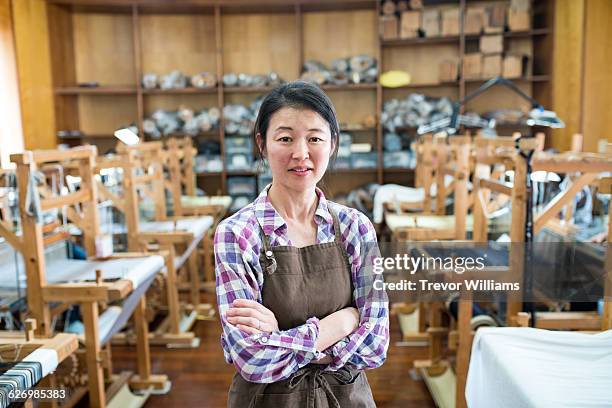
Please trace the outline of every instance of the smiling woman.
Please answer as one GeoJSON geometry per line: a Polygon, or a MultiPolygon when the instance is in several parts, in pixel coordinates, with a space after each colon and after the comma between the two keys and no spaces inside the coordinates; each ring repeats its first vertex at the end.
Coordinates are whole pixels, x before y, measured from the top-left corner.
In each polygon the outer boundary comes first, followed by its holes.
{"type": "Polygon", "coordinates": [[[269,162],[273,180],[257,199],[220,224],[215,235],[215,256],[217,280],[217,298],[223,329],[222,344],[226,360],[237,368],[229,395],[228,407],[279,407],[326,406],[375,407],[371,391],[363,370],[379,367],[385,360],[389,342],[388,303],[384,291],[374,289],[374,281],[381,278],[372,274],[366,264],[372,247],[378,253],[374,228],[366,216],[356,210],[328,201],[317,187],[337,149],[339,131],[334,107],[325,93],[315,85],[298,81],[279,86],[264,99],[257,118],[254,135],[262,158],[269,162]]]}

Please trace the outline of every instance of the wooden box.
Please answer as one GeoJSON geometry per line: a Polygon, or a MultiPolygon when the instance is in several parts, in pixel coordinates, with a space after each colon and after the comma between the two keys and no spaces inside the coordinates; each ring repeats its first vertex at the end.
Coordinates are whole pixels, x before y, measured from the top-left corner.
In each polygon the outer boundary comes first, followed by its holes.
{"type": "Polygon", "coordinates": [[[470,35],[474,35],[481,34],[483,27],[484,20],[485,16],[485,9],[482,7],[471,7],[467,9],[464,22],[464,30],[465,34],[470,35]]]}
{"type": "Polygon", "coordinates": [[[505,27],[506,11],[507,10],[506,5],[502,4],[498,4],[487,7],[484,20],[484,33],[503,33],[505,27]]]}
{"type": "Polygon", "coordinates": [[[459,35],[459,9],[457,8],[443,10],[441,14],[442,18],[442,36],[455,36],[459,35]]]}
{"type": "Polygon", "coordinates": [[[502,76],[506,78],[519,78],[523,76],[524,67],[524,63],[526,59],[523,55],[517,54],[508,54],[503,58],[502,76]]]}
{"type": "Polygon", "coordinates": [[[462,65],[462,74],[465,79],[477,79],[481,78],[482,72],[482,62],[483,56],[479,53],[474,53],[472,54],[465,54],[462,65]]]}
{"type": "Polygon", "coordinates": [[[529,10],[522,10],[518,9],[510,8],[508,12],[508,26],[510,31],[527,31],[531,29],[531,18],[529,10]]]}
{"type": "Polygon", "coordinates": [[[427,9],[422,12],[422,19],[421,28],[424,33],[425,37],[439,37],[441,32],[440,28],[441,24],[440,10],[436,9],[427,9]]]}
{"type": "Polygon", "coordinates": [[[393,16],[380,16],[380,35],[383,40],[396,39],[398,38],[399,30],[397,17],[393,16]]]}
{"type": "Polygon", "coordinates": [[[483,55],[482,66],[482,78],[488,79],[502,75],[502,54],[494,54],[492,55],[483,55]]]}
{"type": "Polygon", "coordinates": [[[503,35],[484,35],[480,37],[480,45],[479,50],[484,54],[494,54],[503,52],[503,35]]]}
{"type": "Polygon", "coordinates": [[[405,11],[401,13],[400,36],[402,38],[415,38],[419,36],[419,31],[421,24],[421,12],[417,11],[405,11]]]}
{"type": "Polygon", "coordinates": [[[439,82],[443,83],[444,82],[453,82],[457,81],[458,77],[458,64],[456,60],[444,60],[439,65],[439,82]]]}

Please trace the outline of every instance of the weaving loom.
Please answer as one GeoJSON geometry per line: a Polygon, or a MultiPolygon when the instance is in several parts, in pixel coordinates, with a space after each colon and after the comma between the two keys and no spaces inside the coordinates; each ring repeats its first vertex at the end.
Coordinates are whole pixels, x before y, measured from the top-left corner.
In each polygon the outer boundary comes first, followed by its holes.
{"type": "MultiPolygon", "coordinates": [[[[111,201],[113,206],[125,216],[126,227],[116,229],[127,232],[128,250],[151,249],[157,248],[169,252],[173,260],[171,268],[167,268],[165,279],[168,316],[151,335],[151,344],[164,345],[171,347],[197,347],[200,341],[190,329],[198,316],[210,317],[215,312],[211,305],[200,303],[199,248],[206,247],[206,237],[214,221],[213,217],[208,215],[192,217],[168,217],[166,213],[165,189],[163,177],[163,163],[161,159],[161,142],[149,142],[132,146],[118,145],[120,156],[99,161],[95,172],[120,170],[121,178],[114,190],[98,182],[101,198],[111,201]],[[179,302],[179,273],[182,269],[187,271],[191,298],[191,304],[182,307],[179,302]],[[154,221],[141,221],[138,206],[141,197],[150,200],[154,205],[154,221]]],[[[127,337],[120,335],[113,340],[117,345],[130,341],[127,337]]]]}
{"type": "MultiPolygon", "coordinates": [[[[27,261],[20,270],[25,270],[25,285],[29,312],[40,322],[39,333],[45,336],[52,335],[52,317],[74,304],[80,304],[85,331],[79,336],[85,346],[89,386],[89,398],[92,406],[106,406],[106,400],[102,365],[106,363],[99,357],[102,349],[113,335],[123,327],[133,313],[138,334],[137,344],[138,348],[139,371],[137,376],[127,377],[133,389],[142,390],[154,389],[159,392],[168,392],[169,383],[164,375],[151,375],[150,366],[146,362],[149,358],[148,330],[144,317],[144,295],[156,275],[164,269],[167,263],[163,256],[140,253],[113,254],[104,258],[90,258],[86,260],[68,259],[63,240],[67,235],[65,229],[58,232],[53,223],[42,226],[43,213],[60,207],[82,232],[84,248],[90,254],[96,253],[96,240],[99,230],[99,222],[97,205],[97,190],[92,175],[96,151],[94,147],[82,147],[64,151],[37,151],[14,155],[10,158],[17,164],[21,231],[15,233],[2,224],[0,232],[10,245],[23,256],[27,253],[27,261]],[[68,194],[56,195],[35,178],[35,172],[46,163],[66,163],[67,167],[76,166],[82,179],[79,190],[68,194]],[[100,304],[108,305],[100,315],[100,304]]],[[[24,278],[20,276],[17,287],[23,288],[24,278]]]]}

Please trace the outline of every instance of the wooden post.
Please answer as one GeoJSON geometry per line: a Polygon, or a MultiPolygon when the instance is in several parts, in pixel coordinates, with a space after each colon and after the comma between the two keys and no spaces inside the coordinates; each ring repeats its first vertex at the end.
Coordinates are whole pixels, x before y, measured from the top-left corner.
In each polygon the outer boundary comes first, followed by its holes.
{"type": "Polygon", "coordinates": [[[101,359],[101,351],[99,327],[98,319],[99,319],[98,303],[94,302],[84,302],[81,304],[85,331],[85,337],[87,369],[88,377],[89,401],[90,406],[96,408],[101,408],[105,407],[105,392],[102,362],[101,359]]]}
{"type": "Polygon", "coordinates": [[[100,233],[100,225],[99,214],[97,206],[98,201],[97,184],[94,179],[93,175],[95,167],[95,156],[91,155],[86,160],[79,160],[79,171],[81,179],[81,189],[86,189],[90,191],[90,198],[82,201],[81,204],[84,222],[83,223],[83,236],[85,249],[88,256],[95,256],[96,252],[96,246],[95,244],[96,238],[100,233]]]}
{"type": "Polygon", "coordinates": [[[456,156],[455,183],[454,205],[455,225],[455,230],[456,234],[455,239],[460,240],[465,240],[467,231],[467,219],[469,203],[469,195],[467,186],[469,175],[470,138],[467,136],[460,138],[454,138],[456,156]]]}
{"type": "Polygon", "coordinates": [[[38,322],[38,328],[36,332],[39,336],[51,337],[51,319],[50,308],[43,300],[41,294],[41,288],[47,284],[44,263],[44,246],[42,230],[42,225],[37,223],[34,214],[30,215],[25,210],[26,196],[30,180],[30,174],[37,168],[33,162],[33,153],[28,151],[23,154],[24,160],[17,162],[17,181],[19,189],[20,214],[24,249],[23,256],[25,265],[27,280],[27,292],[28,307],[33,317],[38,322]]]}
{"type": "MultiPolygon", "coordinates": [[[[527,179],[527,161],[518,153],[514,153],[514,187],[512,191],[512,200],[510,236],[511,241],[509,257],[510,263],[510,276],[515,282],[519,282],[522,287],[523,284],[524,258],[525,250],[524,246],[525,240],[525,228],[527,204],[527,191],[526,187],[527,179]]],[[[506,316],[508,325],[516,325],[515,318],[522,309],[522,290],[508,294],[506,316]]]]}
{"type": "Polygon", "coordinates": [[[180,320],[180,306],[177,285],[177,276],[174,262],[175,256],[175,249],[173,245],[168,245],[160,248],[168,252],[165,256],[166,268],[167,269],[166,284],[170,326],[170,332],[173,334],[180,334],[180,328],[179,324],[180,320]]]}
{"type": "Polygon", "coordinates": [[[128,233],[128,250],[133,252],[141,250],[141,245],[138,238],[139,230],[139,211],[137,189],[134,178],[134,169],[132,156],[129,152],[125,157],[128,163],[128,167],[124,167],[123,192],[125,211],[124,215],[128,233]]]}
{"type": "Polygon", "coordinates": [[[455,404],[456,408],[466,408],[467,404],[465,398],[465,391],[471,351],[472,341],[471,318],[472,320],[472,307],[473,301],[469,293],[464,292],[459,300],[458,319],[458,344],[456,366],[456,389],[455,404]]]}
{"type": "Polygon", "coordinates": [[[146,381],[150,379],[151,375],[150,350],[149,343],[147,322],[145,317],[146,301],[146,297],[142,296],[139,300],[134,312],[134,323],[136,327],[136,332],[137,340],[136,344],[137,350],[137,356],[138,374],[140,381],[146,381]]]}
{"type": "Polygon", "coordinates": [[[182,193],[181,172],[179,157],[179,150],[177,145],[178,143],[175,138],[168,139],[168,167],[170,178],[171,193],[173,198],[173,207],[175,216],[182,216],[183,214],[181,200],[182,193]]]}
{"type": "Polygon", "coordinates": [[[190,285],[191,301],[195,309],[200,303],[200,277],[198,265],[198,260],[199,256],[197,248],[192,251],[189,257],[187,266],[189,270],[190,281],[190,285]]]}

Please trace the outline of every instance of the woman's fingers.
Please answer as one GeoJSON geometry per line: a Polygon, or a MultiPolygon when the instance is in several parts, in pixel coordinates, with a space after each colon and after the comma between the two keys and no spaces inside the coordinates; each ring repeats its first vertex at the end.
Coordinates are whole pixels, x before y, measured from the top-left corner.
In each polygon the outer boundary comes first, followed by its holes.
{"type": "Polygon", "coordinates": [[[252,317],[235,316],[231,316],[227,318],[229,322],[235,325],[242,325],[249,326],[258,330],[261,325],[261,324],[260,320],[252,317]]]}
{"type": "Polygon", "coordinates": [[[251,308],[247,308],[231,307],[227,312],[228,316],[233,316],[252,317],[256,318],[260,320],[265,320],[266,316],[258,310],[251,308]]]}
{"type": "Polygon", "coordinates": [[[235,307],[240,308],[252,308],[264,314],[271,315],[273,315],[273,312],[268,309],[257,301],[246,299],[237,299],[235,300],[234,300],[232,305],[235,307]]]}

